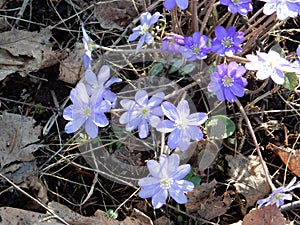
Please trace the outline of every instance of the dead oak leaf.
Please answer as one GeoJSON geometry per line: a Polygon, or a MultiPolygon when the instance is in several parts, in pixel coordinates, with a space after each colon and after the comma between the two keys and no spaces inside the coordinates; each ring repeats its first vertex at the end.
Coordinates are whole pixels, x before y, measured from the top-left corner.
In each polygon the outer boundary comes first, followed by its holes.
{"type": "MultiPolygon", "coordinates": [[[[208,220],[210,220],[221,215],[225,214],[230,207],[232,200],[228,193],[226,192],[221,196],[215,196],[215,187],[217,183],[214,179],[211,183],[204,183],[199,186],[192,191],[188,193],[189,200],[186,204],[186,211],[197,218],[202,218],[208,220]]],[[[199,223],[202,223],[201,219],[199,219],[199,223]]]]}
{"type": "Polygon", "coordinates": [[[247,208],[254,205],[258,199],[260,199],[270,192],[270,188],[266,180],[264,172],[258,156],[250,156],[247,158],[239,153],[235,157],[230,155],[226,155],[226,159],[229,167],[228,174],[235,183],[234,184],[237,192],[245,197],[246,201],[247,201],[245,206],[242,206],[242,211],[245,212],[247,208]]]}
{"type": "Polygon", "coordinates": [[[283,216],[278,208],[274,205],[268,205],[270,206],[265,206],[260,209],[256,209],[252,210],[244,217],[242,225],[254,225],[252,224],[259,225],[284,225],[289,224],[289,223],[283,216]]]}
{"type": "Polygon", "coordinates": [[[295,150],[290,148],[280,147],[277,146],[271,143],[270,143],[265,147],[268,149],[272,150],[275,154],[279,156],[282,161],[296,176],[300,177],[300,150],[295,150]]]}
{"type": "Polygon", "coordinates": [[[16,161],[26,162],[27,161],[31,161],[35,158],[32,153],[38,149],[39,145],[33,143],[37,141],[40,134],[41,128],[40,126],[33,127],[35,122],[33,118],[11,113],[4,112],[0,118],[0,128],[1,132],[0,141],[0,168],[3,168],[4,166],[16,161]]]}

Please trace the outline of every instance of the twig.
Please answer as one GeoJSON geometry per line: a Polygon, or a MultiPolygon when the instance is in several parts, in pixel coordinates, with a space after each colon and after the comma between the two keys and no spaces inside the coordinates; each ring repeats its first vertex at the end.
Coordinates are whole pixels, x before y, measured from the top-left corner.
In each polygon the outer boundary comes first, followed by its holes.
{"type": "Polygon", "coordinates": [[[0,173],[0,177],[1,177],[5,180],[15,188],[23,194],[25,195],[42,207],[54,216],[54,218],[58,219],[60,221],[64,224],[69,225],[69,223],[68,223],[62,218],[53,212],[53,210],[44,205],[40,200],[36,199],[23,190],[18,186],[11,181],[4,175],[0,173]]]}
{"type": "Polygon", "coordinates": [[[249,119],[245,112],[243,107],[238,99],[237,98],[235,102],[239,108],[240,111],[242,115],[245,120],[249,131],[255,146],[259,157],[265,174],[266,176],[267,181],[273,192],[274,190],[275,192],[276,188],[272,182],[272,180],[271,180],[267,166],[264,160],[263,159],[258,143],[251,124],[249,119]]]}
{"type": "Polygon", "coordinates": [[[280,211],[282,212],[290,210],[297,208],[300,208],[300,200],[296,201],[295,201],[284,205],[280,207],[280,211]]]}

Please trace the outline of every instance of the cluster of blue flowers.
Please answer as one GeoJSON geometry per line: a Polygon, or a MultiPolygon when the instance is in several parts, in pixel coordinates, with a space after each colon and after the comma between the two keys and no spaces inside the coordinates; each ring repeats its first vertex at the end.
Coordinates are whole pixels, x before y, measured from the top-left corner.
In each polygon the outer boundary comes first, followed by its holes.
{"type": "MultiPolygon", "coordinates": [[[[139,138],[147,138],[152,128],[164,134],[169,133],[167,144],[170,149],[178,148],[182,151],[186,151],[190,144],[191,140],[198,141],[203,140],[203,134],[200,127],[208,118],[207,113],[190,113],[189,103],[185,100],[178,101],[177,106],[165,100],[165,94],[159,91],[151,96],[144,90],[137,90],[134,100],[124,99],[119,102],[125,111],[119,118],[119,122],[125,125],[125,129],[130,132],[137,129],[139,138]]],[[[122,81],[118,78],[111,78],[109,66],[103,64],[96,76],[92,68],[92,51],[99,47],[89,37],[82,24],[84,50],[83,61],[85,69],[84,81],[80,82],[71,91],[70,98],[73,103],[64,110],[63,117],[69,121],[64,129],[68,133],[72,133],[78,130],[84,125],[86,132],[91,139],[97,137],[99,128],[107,126],[109,122],[105,114],[113,108],[118,97],[110,89],[112,84],[122,81]]],[[[256,70],[257,79],[263,80],[270,77],[276,84],[284,84],[284,72],[294,72],[300,75],[300,46],[297,50],[298,60],[292,63],[285,59],[278,53],[271,50],[267,53],[259,52],[255,55],[246,55],[249,62],[242,66],[234,62],[218,65],[215,72],[211,73],[211,80],[207,87],[208,91],[215,93],[220,102],[226,100],[232,103],[236,101],[236,97],[244,97],[244,89],[248,83],[244,76],[247,70],[256,70]]],[[[159,208],[165,204],[169,194],[178,203],[183,204],[187,202],[186,192],[192,191],[194,187],[193,183],[183,179],[191,170],[190,165],[179,165],[180,161],[177,154],[166,155],[162,154],[159,158],[159,162],[150,159],[147,164],[151,176],[140,179],[139,184],[142,188],[138,195],[143,198],[152,198],[152,204],[154,208],[159,208]]],[[[197,32],[187,37],[177,34],[170,34],[162,39],[161,51],[173,54],[180,54],[188,61],[203,60],[211,53],[224,57],[231,57],[242,52],[242,44],[244,40],[244,33],[236,31],[235,27],[231,26],[227,28],[216,26],[214,32],[214,37],[212,38],[197,32]]],[[[129,43],[139,38],[135,53],[141,52],[144,43],[149,45],[155,41],[151,32],[154,25],[162,15],[157,12],[152,15],[147,11],[140,16],[141,24],[133,29],[128,39],[129,43]]],[[[278,20],[285,20],[288,16],[295,17],[300,14],[300,2],[293,0],[260,0],[266,2],[263,12],[267,15],[277,12],[278,20]]],[[[282,194],[300,186],[293,186],[295,179],[285,188],[279,188],[268,198],[259,201],[259,205],[270,204],[282,205],[284,199],[291,199],[290,194],[282,194]]],[[[230,12],[245,15],[253,9],[250,0],[220,0],[221,4],[227,6],[230,12]]],[[[176,5],[182,10],[188,9],[188,0],[165,0],[164,5],[167,10],[172,10],[176,5]]]]}

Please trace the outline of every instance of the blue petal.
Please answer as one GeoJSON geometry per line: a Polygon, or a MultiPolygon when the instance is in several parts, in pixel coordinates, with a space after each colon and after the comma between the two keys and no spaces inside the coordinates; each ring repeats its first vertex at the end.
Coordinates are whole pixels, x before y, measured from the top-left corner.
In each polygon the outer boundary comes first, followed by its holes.
{"type": "Polygon", "coordinates": [[[101,86],[102,87],[104,86],[105,82],[107,82],[110,76],[110,69],[108,65],[103,65],[97,75],[97,84],[101,86]]]}
{"type": "Polygon", "coordinates": [[[140,31],[135,31],[131,34],[130,35],[128,39],[128,43],[129,42],[136,40],[140,35],[140,31]]]}
{"type": "Polygon", "coordinates": [[[164,6],[167,10],[171,10],[175,7],[176,3],[176,1],[174,0],[165,0],[164,2],[164,6]]]}
{"type": "Polygon", "coordinates": [[[178,154],[171,154],[173,155],[169,156],[168,163],[167,171],[168,177],[173,177],[176,173],[180,163],[180,158],[178,154]]]}
{"type": "Polygon", "coordinates": [[[149,160],[148,162],[147,160],[147,166],[150,173],[153,177],[155,177],[159,178],[160,170],[160,165],[157,161],[153,160],[149,160]]]}
{"type": "Polygon", "coordinates": [[[90,138],[96,138],[98,134],[98,126],[89,118],[85,123],[85,128],[86,132],[90,138]]]}
{"type": "Polygon", "coordinates": [[[186,192],[192,191],[194,188],[194,184],[192,182],[185,180],[175,180],[174,183],[173,183],[171,188],[174,189],[181,191],[186,192]]]}
{"type": "Polygon", "coordinates": [[[164,113],[170,120],[175,121],[180,120],[180,115],[177,109],[172,103],[168,102],[163,102],[162,105],[162,109],[164,113]]]}
{"type": "Polygon", "coordinates": [[[180,9],[183,10],[187,9],[188,5],[188,0],[176,0],[176,2],[180,9]]]}
{"type": "Polygon", "coordinates": [[[157,125],[157,128],[156,126],[157,131],[164,133],[168,133],[174,131],[172,130],[176,129],[176,127],[174,123],[175,122],[173,122],[169,120],[165,120],[161,122],[157,125]]]}
{"type": "Polygon", "coordinates": [[[185,130],[190,139],[194,140],[199,141],[203,139],[203,135],[199,127],[195,126],[190,126],[185,129],[185,130]]]}
{"type": "Polygon", "coordinates": [[[85,81],[92,86],[96,84],[97,84],[97,79],[96,75],[92,70],[91,68],[90,68],[86,70],[85,75],[85,81]]]}
{"type": "Polygon", "coordinates": [[[205,113],[194,113],[192,114],[187,117],[188,123],[189,125],[198,126],[199,126],[205,122],[208,118],[207,114],[205,113]]]}
{"type": "Polygon", "coordinates": [[[75,120],[73,120],[71,121],[66,124],[65,129],[66,133],[72,133],[76,131],[84,124],[85,120],[86,119],[82,117],[80,118],[79,118],[75,120]]]}
{"type": "Polygon", "coordinates": [[[168,195],[168,191],[166,190],[161,189],[161,190],[152,197],[152,204],[155,209],[157,209],[164,205],[166,202],[168,195]]]}
{"type": "Polygon", "coordinates": [[[182,130],[176,129],[168,136],[168,145],[170,149],[174,149],[178,146],[180,142],[182,137],[181,138],[182,134],[181,136],[181,131],[182,130]]]}
{"type": "Polygon", "coordinates": [[[169,191],[170,195],[177,203],[181,204],[185,204],[189,201],[188,200],[184,193],[181,191],[174,189],[170,189],[169,191]]]}
{"type": "Polygon", "coordinates": [[[142,107],[147,105],[148,103],[148,93],[144,90],[138,90],[135,95],[135,100],[141,107],[142,105],[142,107]]]}
{"type": "Polygon", "coordinates": [[[149,99],[148,103],[148,107],[150,108],[160,105],[164,99],[165,95],[163,92],[159,92],[155,94],[149,99]]]}
{"type": "Polygon", "coordinates": [[[185,119],[190,113],[189,103],[185,100],[182,100],[178,103],[177,110],[180,114],[180,119],[185,119]]]}
{"type": "Polygon", "coordinates": [[[147,137],[149,133],[149,129],[148,122],[144,119],[142,119],[142,120],[138,126],[138,129],[139,137],[142,138],[142,139],[147,137]]]}
{"type": "Polygon", "coordinates": [[[144,188],[143,187],[139,193],[138,192],[139,197],[144,198],[149,198],[156,194],[156,193],[160,191],[160,186],[158,185],[154,185],[144,188]]]}
{"type": "Polygon", "coordinates": [[[108,125],[109,123],[108,119],[107,118],[104,113],[99,113],[94,115],[96,116],[93,119],[93,120],[96,125],[100,127],[104,127],[108,125]]]}
{"type": "MultiPolygon", "coordinates": [[[[138,181],[138,185],[144,188],[148,188],[146,187],[156,185],[160,184],[160,179],[155,177],[146,177],[144,178],[143,178],[138,181]]],[[[158,167],[159,169],[159,164],[158,167]]],[[[152,161],[154,161],[153,159],[152,161]]]]}
{"type": "Polygon", "coordinates": [[[178,148],[182,151],[183,151],[187,150],[190,145],[190,139],[189,135],[185,134],[183,134],[179,140],[180,140],[178,144],[178,148]]]}
{"type": "Polygon", "coordinates": [[[173,174],[173,179],[176,180],[180,180],[184,178],[190,171],[191,170],[191,166],[189,164],[185,164],[180,166],[176,169],[176,172],[174,176],[173,174]]]}

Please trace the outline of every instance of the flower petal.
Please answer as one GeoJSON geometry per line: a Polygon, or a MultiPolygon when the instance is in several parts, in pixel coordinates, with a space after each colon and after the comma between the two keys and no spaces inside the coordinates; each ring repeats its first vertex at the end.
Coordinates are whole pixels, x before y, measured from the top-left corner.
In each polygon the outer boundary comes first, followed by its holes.
{"type": "Polygon", "coordinates": [[[155,209],[157,209],[164,205],[166,202],[168,195],[168,191],[163,189],[162,189],[152,197],[152,204],[155,209]]]}

